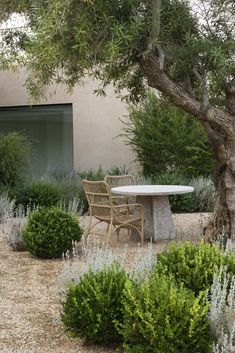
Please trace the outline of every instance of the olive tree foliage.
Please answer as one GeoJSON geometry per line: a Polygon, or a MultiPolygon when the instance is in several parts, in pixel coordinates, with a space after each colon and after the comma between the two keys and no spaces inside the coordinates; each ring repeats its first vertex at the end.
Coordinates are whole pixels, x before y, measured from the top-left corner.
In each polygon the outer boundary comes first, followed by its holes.
{"type": "MultiPolygon", "coordinates": [[[[37,96],[45,92],[45,87],[54,82],[65,83],[70,89],[86,75],[90,74],[101,80],[100,94],[104,93],[103,89],[111,82],[115,84],[117,91],[127,87],[132,99],[140,99],[145,92],[146,76],[139,64],[141,57],[148,55],[159,41],[165,42],[173,63],[168,69],[172,69],[175,61],[184,55],[181,49],[187,32],[197,33],[196,22],[190,14],[187,3],[176,0],[164,2],[162,25],[163,30],[160,38],[152,36],[152,0],[143,1],[137,0],[112,0],[108,1],[100,0],[11,0],[2,0],[0,5],[2,9],[1,13],[2,19],[7,19],[11,13],[17,11],[25,15],[32,31],[25,43],[25,48],[28,55],[27,63],[30,69],[31,74],[27,82],[28,87],[33,95],[37,96]],[[179,25],[177,19],[181,12],[181,20],[179,25]],[[174,42],[174,51],[170,48],[174,42]]],[[[179,76],[183,65],[174,68],[175,74],[179,76]]]]}
{"type": "Polygon", "coordinates": [[[207,234],[210,239],[223,233],[225,239],[229,237],[235,239],[235,128],[234,124],[235,108],[235,0],[55,0],[1,0],[0,20],[7,20],[15,12],[27,17],[29,29],[22,45],[26,53],[25,62],[30,72],[27,82],[27,86],[33,96],[37,97],[45,93],[45,88],[54,83],[63,83],[70,89],[88,75],[100,80],[101,86],[96,93],[104,94],[105,87],[111,82],[118,92],[127,89],[129,99],[135,102],[140,100],[145,94],[147,85],[159,90],[177,106],[196,117],[205,128],[216,158],[216,165],[214,178],[218,193],[214,218],[207,234]]]}

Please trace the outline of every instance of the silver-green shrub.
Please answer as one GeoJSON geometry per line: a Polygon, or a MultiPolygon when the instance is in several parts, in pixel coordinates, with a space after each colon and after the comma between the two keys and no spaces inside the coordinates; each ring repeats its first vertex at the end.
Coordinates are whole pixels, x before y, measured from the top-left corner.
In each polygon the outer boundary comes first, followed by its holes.
{"type": "Polygon", "coordinates": [[[0,222],[1,222],[6,218],[8,218],[12,216],[14,208],[15,203],[14,200],[11,200],[9,199],[7,194],[5,193],[0,195],[0,222]]]}
{"type": "Polygon", "coordinates": [[[212,211],[214,207],[216,196],[216,191],[213,182],[211,178],[202,177],[198,177],[191,180],[190,185],[194,187],[194,192],[192,196],[193,196],[194,200],[194,204],[198,210],[202,212],[205,211],[205,212],[212,211]]]}
{"type": "Polygon", "coordinates": [[[25,250],[25,246],[23,237],[23,233],[24,229],[27,219],[26,217],[10,217],[12,218],[8,218],[2,223],[1,228],[3,236],[3,237],[11,248],[14,250],[19,251],[23,251],[25,250]]]}
{"type": "Polygon", "coordinates": [[[14,203],[12,200],[11,205],[11,207],[9,207],[8,212],[5,213],[5,216],[1,225],[1,229],[2,231],[3,237],[11,248],[16,251],[23,251],[25,250],[25,246],[23,236],[24,227],[25,227],[27,221],[27,217],[29,216],[31,211],[30,208],[25,209],[22,205],[16,208],[14,203]]]}
{"type": "Polygon", "coordinates": [[[79,253],[74,247],[72,255],[68,253],[63,254],[63,258],[64,262],[63,268],[59,276],[58,281],[60,294],[63,296],[65,294],[66,288],[71,282],[79,282],[82,276],[90,271],[94,273],[102,270],[111,266],[115,263],[118,263],[121,268],[123,268],[126,257],[127,249],[123,251],[121,255],[115,254],[112,249],[107,247],[103,247],[99,242],[95,242],[95,243],[88,247],[84,245],[79,253]],[[81,266],[81,262],[83,259],[83,266],[81,266]]]}
{"type": "Polygon", "coordinates": [[[3,238],[13,250],[18,251],[25,251],[25,246],[23,238],[23,233],[25,225],[27,221],[27,218],[30,214],[32,210],[29,208],[25,208],[24,206],[20,205],[16,207],[14,200],[10,201],[7,195],[1,195],[0,199],[1,227],[3,238]]]}
{"type": "Polygon", "coordinates": [[[214,185],[212,179],[209,177],[203,177],[187,178],[183,177],[180,173],[172,172],[167,172],[156,175],[151,178],[152,183],[159,185],[169,184],[170,185],[189,185],[194,187],[194,192],[181,195],[171,195],[169,199],[170,199],[170,203],[172,212],[176,213],[199,212],[209,212],[213,211],[216,197],[216,193],[214,185]]]}
{"type": "Polygon", "coordinates": [[[152,243],[148,243],[147,249],[145,248],[140,247],[137,252],[134,259],[131,274],[131,276],[134,280],[135,281],[139,283],[144,281],[147,276],[151,276],[153,272],[157,262],[157,256],[153,254],[153,250],[152,243]]]}
{"type": "Polygon", "coordinates": [[[79,199],[75,197],[74,197],[70,199],[66,201],[67,200],[60,200],[56,206],[61,209],[64,210],[66,210],[66,212],[72,215],[78,215],[80,216],[83,212],[83,207],[79,199]]]}
{"type": "Polygon", "coordinates": [[[211,289],[211,295],[210,299],[211,303],[208,315],[212,332],[215,338],[215,341],[213,347],[213,353],[234,353],[235,349],[235,275],[231,278],[222,268],[219,274],[214,276],[214,280],[211,289]]]}

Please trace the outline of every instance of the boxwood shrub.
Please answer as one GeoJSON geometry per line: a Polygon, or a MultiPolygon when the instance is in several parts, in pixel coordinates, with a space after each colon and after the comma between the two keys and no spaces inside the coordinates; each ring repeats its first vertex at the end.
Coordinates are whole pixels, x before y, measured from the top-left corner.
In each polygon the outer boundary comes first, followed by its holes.
{"type": "Polygon", "coordinates": [[[73,335],[81,337],[93,343],[104,344],[123,343],[124,353],[210,353],[212,349],[212,339],[208,317],[208,308],[210,304],[210,298],[209,293],[214,274],[223,266],[231,274],[235,274],[235,254],[227,254],[214,245],[205,244],[195,245],[188,243],[173,244],[166,253],[158,254],[158,260],[153,272],[146,275],[145,279],[137,280],[133,276],[128,274],[115,262],[111,265],[105,266],[97,271],[91,270],[81,276],[78,282],[70,284],[63,304],[62,320],[67,330],[73,335]]]}
{"type": "Polygon", "coordinates": [[[155,275],[152,279],[147,278],[142,284],[138,285],[130,280],[126,282],[124,291],[123,306],[124,323],[120,325],[120,332],[123,336],[124,342],[124,353],[198,353],[200,352],[207,353],[211,352],[211,340],[207,315],[208,304],[205,293],[201,292],[197,299],[192,292],[181,286],[176,285],[172,277],[161,275],[155,275]]]}
{"type": "Polygon", "coordinates": [[[71,284],[68,289],[66,298],[63,304],[63,312],[61,316],[62,321],[69,332],[84,338],[89,341],[96,343],[107,343],[120,342],[122,337],[116,329],[115,321],[123,321],[122,307],[121,303],[122,299],[122,293],[127,277],[125,271],[121,269],[116,263],[99,271],[95,272],[91,271],[82,276],[79,282],[71,284]]]}
{"type": "Polygon", "coordinates": [[[73,246],[73,242],[80,240],[83,232],[76,219],[60,209],[54,208],[42,208],[31,213],[23,234],[26,249],[34,255],[45,258],[59,258],[67,251],[71,251],[73,246]]]}
{"type": "Polygon", "coordinates": [[[199,245],[187,243],[171,244],[168,250],[158,255],[158,261],[155,269],[155,273],[159,274],[172,275],[178,284],[182,283],[187,288],[193,291],[197,296],[200,291],[209,289],[213,282],[213,277],[215,273],[219,271],[222,266],[226,267],[228,272],[234,275],[235,273],[235,254],[226,254],[224,251],[220,250],[218,246],[205,243],[199,245]]]}

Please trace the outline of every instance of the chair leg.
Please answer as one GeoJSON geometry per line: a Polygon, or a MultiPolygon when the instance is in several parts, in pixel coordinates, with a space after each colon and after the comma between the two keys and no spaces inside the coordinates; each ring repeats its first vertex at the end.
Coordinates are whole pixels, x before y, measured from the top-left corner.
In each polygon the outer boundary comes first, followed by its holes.
{"type": "Polygon", "coordinates": [[[142,227],[140,234],[141,241],[141,245],[143,245],[144,241],[144,232],[142,227]]]}
{"type": "Polygon", "coordinates": [[[119,228],[117,230],[116,228],[117,235],[117,239],[119,243],[120,240],[120,228],[119,228]]]}
{"type": "Polygon", "coordinates": [[[144,220],[142,216],[141,221],[141,226],[140,235],[141,241],[141,245],[143,245],[144,241],[144,220]]]}
{"type": "Polygon", "coordinates": [[[90,211],[90,215],[88,228],[84,235],[84,237],[85,245],[87,243],[87,239],[91,228],[92,218],[91,212],[90,211]]]}
{"type": "Polygon", "coordinates": [[[107,241],[106,245],[108,246],[109,244],[110,236],[112,232],[112,223],[110,223],[109,226],[109,230],[108,234],[107,241]]]}

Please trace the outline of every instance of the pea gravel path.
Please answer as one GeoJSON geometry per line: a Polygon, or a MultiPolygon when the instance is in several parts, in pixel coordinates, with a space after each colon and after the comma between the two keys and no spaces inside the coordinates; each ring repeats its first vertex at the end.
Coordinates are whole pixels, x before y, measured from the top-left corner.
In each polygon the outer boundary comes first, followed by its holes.
{"type": "MultiPolygon", "coordinates": [[[[68,337],[64,331],[60,319],[60,313],[61,307],[58,286],[58,277],[64,265],[62,260],[58,260],[54,261],[37,259],[26,252],[15,252],[10,249],[4,240],[0,239],[0,353],[113,353],[117,352],[116,350],[84,345],[83,341],[78,339],[68,337]]],[[[176,225],[179,230],[183,223],[187,231],[194,221],[196,226],[200,223],[195,221],[195,216],[182,218],[181,224],[179,218],[175,219],[176,225]]],[[[128,248],[128,255],[129,261],[132,261],[137,245],[132,243],[128,248]]],[[[153,244],[153,248],[155,252],[161,251],[167,247],[166,243],[153,244]]],[[[124,243],[119,244],[113,243],[112,245],[116,251],[123,252],[124,243]]]]}

